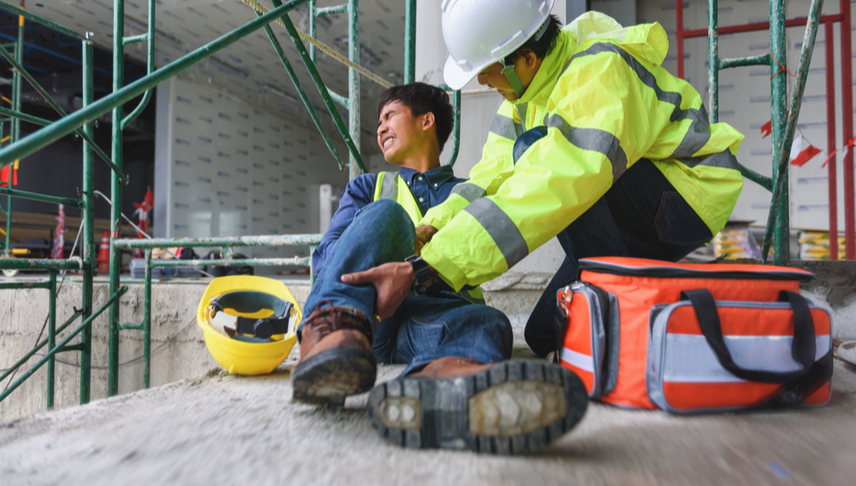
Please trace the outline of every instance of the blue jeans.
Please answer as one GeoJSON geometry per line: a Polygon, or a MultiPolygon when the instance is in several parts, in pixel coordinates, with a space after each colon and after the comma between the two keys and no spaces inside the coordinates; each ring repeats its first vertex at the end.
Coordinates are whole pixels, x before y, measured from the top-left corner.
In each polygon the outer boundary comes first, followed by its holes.
{"type": "MultiPolygon", "coordinates": [[[[471,304],[439,279],[425,295],[409,294],[394,315],[377,323],[373,333],[373,352],[380,362],[409,364],[403,374],[420,369],[426,364],[438,358],[449,356],[470,357],[482,363],[498,362],[511,356],[512,333],[509,319],[499,310],[484,305],[471,304]]],[[[380,200],[361,208],[332,249],[307,299],[304,313],[307,317],[316,307],[329,301],[333,306],[343,306],[357,309],[374,324],[376,291],[372,285],[351,285],[341,282],[341,275],[366,270],[384,263],[401,261],[414,253],[415,230],[411,219],[399,204],[387,200],[380,200]]]]}
{"type": "MultiPolygon", "coordinates": [[[[565,252],[566,257],[537,303],[526,325],[525,338],[528,345],[541,357],[556,350],[562,337],[554,321],[557,291],[578,278],[578,260],[585,257],[621,256],[673,261],[677,261],[709,241],[713,236],[707,226],[654,164],[643,158],[628,169],[592,207],[556,236],[565,252]]],[[[528,147],[545,135],[546,130],[533,129],[521,135],[515,144],[514,150],[515,162],[528,147]]]]}

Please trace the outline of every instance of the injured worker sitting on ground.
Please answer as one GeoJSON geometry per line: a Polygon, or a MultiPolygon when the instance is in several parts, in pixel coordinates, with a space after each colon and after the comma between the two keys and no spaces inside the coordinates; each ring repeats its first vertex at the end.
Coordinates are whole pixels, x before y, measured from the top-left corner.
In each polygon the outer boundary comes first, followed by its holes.
{"type": "Polygon", "coordinates": [[[349,182],[328,230],[312,258],[317,277],[304,308],[311,312],[299,326],[300,360],[291,373],[295,400],[320,404],[343,404],[345,397],[369,391],[376,381],[376,361],[407,364],[400,378],[374,387],[369,399],[369,415],[375,428],[385,439],[402,446],[421,448],[450,448],[502,452],[509,438],[520,438],[532,449],[566,432],[579,421],[586,407],[585,387],[573,373],[549,363],[504,361],[511,356],[512,332],[508,318],[501,311],[485,305],[479,287],[463,286],[453,290],[443,279],[434,278],[428,266],[415,255],[415,225],[432,206],[442,203],[463,180],[455,177],[451,166],[441,166],[439,156],[453,126],[453,110],[443,89],[420,83],[390,88],[380,96],[377,139],[386,161],[400,166],[400,171],[361,175],[349,182]],[[399,287],[382,290],[396,293],[397,303],[392,307],[376,307],[378,291],[371,283],[349,280],[347,276],[390,262],[404,262],[406,272],[422,277],[399,287]]]}

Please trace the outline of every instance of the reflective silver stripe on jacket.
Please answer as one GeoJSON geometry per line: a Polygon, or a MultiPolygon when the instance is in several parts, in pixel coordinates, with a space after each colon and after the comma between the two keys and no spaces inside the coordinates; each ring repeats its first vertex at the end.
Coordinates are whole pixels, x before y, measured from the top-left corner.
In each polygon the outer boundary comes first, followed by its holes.
{"type": "Polygon", "coordinates": [[[612,164],[613,182],[626,171],[628,162],[626,154],[620,146],[618,138],[604,130],[588,128],[578,128],[570,126],[559,114],[548,115],[544,123],[548,127],[557,128],[571,144],[581,149],[598,152],[604,155],[612,164]]]}
{"type": "Polygon", "coordinates": [[[397,194],[398,190],[396,180],[397,175],[398,177],[398,172],[386,172],[382,182],[381,189],[379,197],[381,200],[386,199],[390,200],[397,201],[397,194]]]}
{"type": "Polygon", "coordinates": [[[491,237],[506,260],[508,269],[528,255],[529,251],[525,240],[519,230],[509,216],[496,205],[492,200],[485,198],[480,198],[463,209],[473,216],[491,237]]]}
{"type": "Polygon", "coordinates": [[[485,190],[475,184],[469,183],[459,183],[451,191],[450,195],[456,193],[471,203],[485,195],[485,190]]]}
{"type": "Polygon", "coordinates": [[[643,66],[639,61],[626,51],[611,43],[599,43],[584,51],[573,55],[564,68],[562,74],[569,68],[574,59],[606,52],[618,54],[638,76],[641,82],[652,89],[655,93],[659,101],[673,104],[675,107],[669,121],[674,122],[691,119],[692,123],[679,146],[669,158],[684,157],[691,157],[707,143],[710,137],[710,127],[708,115],[703,105],[698,109],[691,108],[685,110],[681,109],[682,97],[681,93],[664,91],[658,84],[654,75],[643,66]]]}
{"type": "Polygon", "coordinates": [[[520,126],[521,132],[517,135],[521,134],[527,130],[525,123],[527,117],[527,113],[529,102],[523,102],[515,105],[519,117],[521,121],[520,126]]]}
{"type": "Polygon", "coordinates": [[[512,118],[499,114],[497,114],[493,120],[489,131],[499,136],[514,141],[522,132],[522,125],[515,123],[512,118]]]}
{"type": "Polygon", "coordinates": [[[705,166],[726,168],[740,171],[740,166],[735,156],[731,152],[729,148],[719,153],[704,157],[675,158],[679,161],[690,168],[700,165],[705,166]]]}

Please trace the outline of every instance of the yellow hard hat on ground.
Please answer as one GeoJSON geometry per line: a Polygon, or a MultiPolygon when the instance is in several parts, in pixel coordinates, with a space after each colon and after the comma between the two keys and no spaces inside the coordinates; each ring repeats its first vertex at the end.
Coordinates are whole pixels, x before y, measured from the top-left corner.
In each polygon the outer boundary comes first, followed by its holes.
{"type": "Polygon", "coordinates": [[[239,275],[216,278],[208,286],[199,304],[196,321],[203,332],[206,345],[213,358],[231,374],[254,375],[269,373],[285,360],[296,341],[296,328],[302,317],[302,312],[298,303],[287,287],[280,281],[263,277],[239,275]]]}

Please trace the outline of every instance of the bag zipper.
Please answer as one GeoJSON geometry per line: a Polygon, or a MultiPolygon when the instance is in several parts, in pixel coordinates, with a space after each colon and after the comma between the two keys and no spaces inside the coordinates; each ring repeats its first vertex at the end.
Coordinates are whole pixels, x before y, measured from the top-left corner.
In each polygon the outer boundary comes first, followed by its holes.
{"type": "Polygon", "coordinates": [[[695,278],[718,279],[767,280],[810,280],[815,276],[810,273],[784,271],[780,270],[764,271],[716,270],[707,271],[694,269],[663,266],[629,267],[611,263],[582,259],[578,262],[580,271],[585,270],[597,273],[625,276],[656,278],[695,278]]]}

